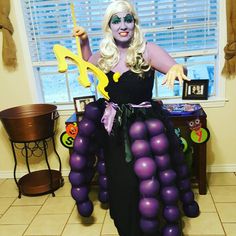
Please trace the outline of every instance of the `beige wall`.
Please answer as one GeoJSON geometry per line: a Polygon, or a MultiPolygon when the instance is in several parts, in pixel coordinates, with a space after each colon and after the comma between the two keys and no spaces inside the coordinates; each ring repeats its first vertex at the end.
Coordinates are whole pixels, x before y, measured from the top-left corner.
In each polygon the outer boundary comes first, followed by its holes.
{"type": "MultiPolygon", "coordinates": [[[[223,106],[205,108],[208,118],[208,126],[211,133],[211,138],[207,145],[208,151],[207,159],[210,171],[236,171],[236,162],[234,146],[235,145],[236,124],[235,120],[236,112],[235,110],[236,96],[235,90],[236,86],[236,80],[227,80],[225,85],[226,97],[229,101],[223,106]]],[[[22,18],[18,11],[17,17],[15,8],[19,10],[19,5],[18,1],[12,1],[12,8],[10,17],[15,28],[14,39],[17,47],[18,67],[16,71],[10,72],[5,69],[2,64],[2,60],[0,57],[0,110],[15,106],[37,102],[35,90],[34,79],[32,75],[32,71],[27,47],[22,18]]],[[[0,177],[11,177],[14,165],[14,162],[8,137],[0,121],[0,177]]],[[[60,112],[60,117],[58,123],[58,128],[56,137],[57,149],[61,157],[62,163],[63,174],[68,174],[69,170],[68,160],[69,158],[68,150],[61,145],[59,141],[60,134],[64,131],[65,121],[73,111],[60,112]]],[[[32,158],[32,168],[39,169],[44,167],[45,163],[41,158],[32,158]]],[[[24,161],[21,157],[19,161],[18,170],[19,175],[26,171],[24,161]]],[[[50,154],[51,165],[56,167],[57,162],[54,154],[49,149],[50,154]]],[[[225,38],[224,35],[221,39],[221,45],[225,44],[225,38]]],[[[0,49],[2,45],[2,35],[0,32],[0,49]]]]}

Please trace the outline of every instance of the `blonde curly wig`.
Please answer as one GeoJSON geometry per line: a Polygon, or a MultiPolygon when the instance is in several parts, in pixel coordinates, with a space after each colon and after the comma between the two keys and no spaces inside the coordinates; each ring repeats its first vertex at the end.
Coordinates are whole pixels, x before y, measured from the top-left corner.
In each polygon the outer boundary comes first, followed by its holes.
{"type": "Polygon", "coordinates": [[[145,46],[146,42],[142,33],[139,27],[139,20],[136,12],[133,6],[128,1],[124,0],[115,0],[108,6],[105,13],[102,27],[103,29],[104,37],[100,44],[100,52],[101,56],[98,62],[98,67],[107,73],[118,63],[120,58],[118,49],[116,45],[109,25],[111,17],[118,12],[122,12],[126,11],[132,14],[134,18],[135,23],[134,30],[134,35],[131,41],[127,52],[126,63],[127,67],[129,67],[133,72],[142,74],[144,72],[149,70],[150,66],[144,61],[143,54],[145,50],[145,46]]]}

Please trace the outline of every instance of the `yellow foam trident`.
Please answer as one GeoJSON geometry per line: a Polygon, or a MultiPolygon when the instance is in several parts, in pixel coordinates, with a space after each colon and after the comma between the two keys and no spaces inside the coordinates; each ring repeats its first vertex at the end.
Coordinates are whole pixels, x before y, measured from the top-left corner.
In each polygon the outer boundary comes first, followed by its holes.
{"type": "MultiPolygon", "coordinates": [[[[72,60],[77,66],[80,73],[78,80],[81,85],[85,87],[89,87],[92,85],[91,84],[88,77],[88,70],[92,72],[96,77],[98,80],[97,90],[102,94],[105,99],[109,100],[109,98],[108,94],[104,89],[108,84],[108,79],[105,73],[93,64],[83,60],[81,50],[80,44],[78,36],[76,36],[76,43],[78,52],[78,56],[65,47],[58,44],[54,45],[53,50],[55,55],[58,62],[58,71],[62,73],[66,72],[68,68],[67,61],[66,63],[66,58],[72,60]]],[[[75,5],[71,4],[71,10],[74,27],[76,26],[76,20],[74,12],[74,6],[75,5]]]]}

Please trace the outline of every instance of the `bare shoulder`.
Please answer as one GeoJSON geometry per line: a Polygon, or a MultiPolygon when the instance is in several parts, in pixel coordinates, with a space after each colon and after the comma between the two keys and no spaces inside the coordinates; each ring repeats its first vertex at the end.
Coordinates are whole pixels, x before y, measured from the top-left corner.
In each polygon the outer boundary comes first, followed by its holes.
{"type": "Polygon", "coordinates": [[[156,53],[158,52],[162,52],[165,50],[156,44],[152,42],[147,42],[146,45],[146,50],[148,54],[156,53]]]}
{"type": "Polygon", "coordinates": [[[100,57],[100,52],[98,51],[93,54],[91,56],[88,61],[93,64],[96,65],[97,65],[98,61],[100,57]]]}

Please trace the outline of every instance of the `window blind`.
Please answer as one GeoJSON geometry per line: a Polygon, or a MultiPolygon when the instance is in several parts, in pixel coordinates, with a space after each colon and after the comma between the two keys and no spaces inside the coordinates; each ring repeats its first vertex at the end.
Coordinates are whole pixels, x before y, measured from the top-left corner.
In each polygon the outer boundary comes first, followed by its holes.
{"type": "MultiPolygon", "coordinates": [[[[217,53],[217,0],[144,0],[133,0],[132,3],[134,4],[140,19],[140,24],[147,40],[154,42],[173,54],[181,53],[182,56],[195,55],[199,55],[217,53]]],[[[110,1],[106,0],[79,0],[74,1],[70,0],[21,0],[22,4],[32,60],[35,66],[40,65],[48,65],[57,62],[52,49],[54,44],[60,44],[77,53],[75,41],[72,35],[73,24],[71,15],[70,4],[74,3],[77,23],[85,28],[89,35],[92,51],[98,50],[100,40],[102,36],[101,28],[103,16],[106,8],[110,1]]]]}

